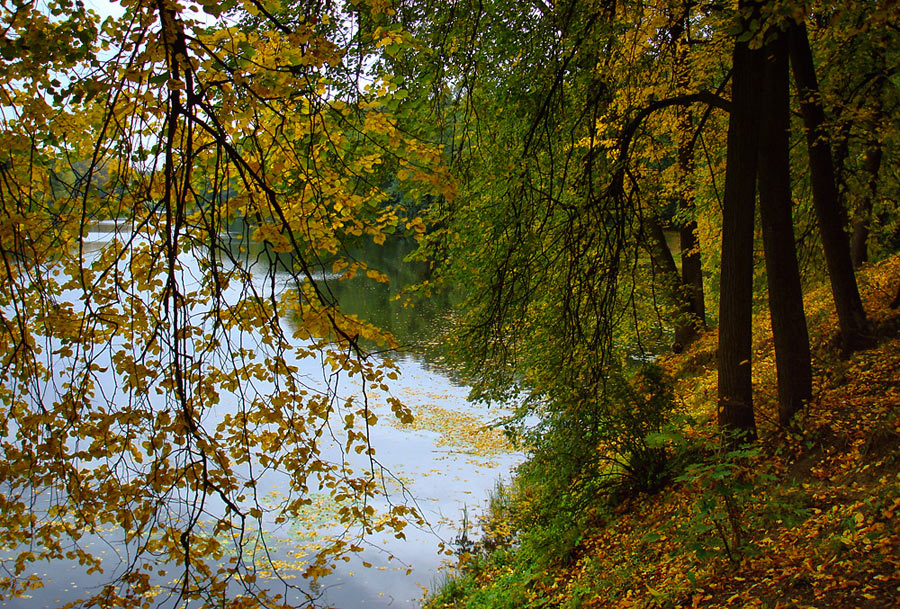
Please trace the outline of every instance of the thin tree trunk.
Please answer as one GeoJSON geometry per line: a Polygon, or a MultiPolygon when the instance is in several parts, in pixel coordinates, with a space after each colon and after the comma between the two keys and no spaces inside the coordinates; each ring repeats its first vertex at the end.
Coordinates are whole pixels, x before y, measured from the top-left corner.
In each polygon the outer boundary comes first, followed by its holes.
{"type": "Polygon", "coordinates": [[[878,192],[878,174],[882,165],[883,151],[880,136],[885,118],[882,97],[884,89],[887,84],[885,50],[890,47],[888,41],[883,34],[872,48],[871,63],[880,75],[875,78],[866,97],[871,100],[872,110],[865,121],[868,134],[865,152],[864,170],[867,177],[866,188],[857,205],[851,232],[851,255],[855,270],[863,264],[868,262],[868,242],[874,205],[878,192]]]}
{"type": "Polygon", "coordinates": [[[851,256],[854,268],[858,269],[863,264],[868,262],[868,239],[873,208],[878,186],[878,176],[883,156],[883,149],[873,133],[873,138],[869,143],[866,149],[864,166],[868,179],[867,188],[858,205],[855,218],[852,225],[851,242],[851,256]]]}
{"type": "Polygon", "coordinates": [[[812,379],[809,339],[803,304],[802,288],[794,238],[791,205],[789,139],[790,120],[789,111],[789,83],[787,38],[784,34],[778,34],[766,44],[765,80],[762,89],[762,114],[765,118],[760,123],[758,188],[772,328],[775,351],[778,389],[779,422],[786,427],[793,417],[811,399],[812,379]]]}
{"type": "MultiPolygon", "coordinates": [[[[722,431],[729,435],[731,442],[755,440],[756,436],[751,380],[753,241],[758,150],[759,110],[757,103],[757,86],[761,79],[763,64],[761,50],[751,50],[747,41],[737,40],[733,52],[732,103],[727,140],[726,174],[724,195],[720,287],[718,368],[718,422],[722,431]]],[[[758,16],[759,1],[745,0],[739,3],[741,9],[753,7],[758,16]]]]}
{"type": "Polygon", "coordinates": [[[680,108],[677,115],[679,136],[677,162],[677,174],[681,183],[678,196],[680,215],[684,220],[679,229],[681,266],[681,273],[679,289],[682,293],[679,300],[684,302],[682,320],[676,329],[675,337],[676,345],[686,347],[699,336],[699,331],[705,327],[705,306],[703,289],[702,266],[698,240],[695,233],[697,226],[694,216],[694,204],[692,190],[688,184],[690,177],[694,172],[693,152],[691,142],[691,113],[689,108],[680,108]]]}
{"type": "Polygon", "coordinates": [[[846,214],[839,201],[835,180],[833,160],[824,125],[825,117],[820,97],[812,56],[805,24],[793,24],[789,34],[791,62],[807,134],[807,143],[814,205],[819,227],[839,322],[842,347],[845,354],[871,345],[867,318],[861,302],[850,253],[849,241],[844,228],[846,224],[846,214]]]}
{"type": "MultiPolygon", "coordinates": [[[[682,289],[686,292],[691,318],[691,324],[681,342],[686,345],[695,339],[701,329],[706,327],[701,254],[696,234],[697,224],[695,218],[693,192],[689,183],[695,169],[692,140],[692,114],[689,107],[679,108],[677,117],[678,129],[677,175],[681,183],[679,191],[679,205],[683,223],[680,229],[681,265],[681,277],[682,289]]],[[[680,85],[685,88],[689,85],[685,63],[686,58],[680,55],[678,68],[682,72],[680,85]]]]}
{"type": "MultiPolygon", "coordinates": [[[[697,338],[700,330],[706,328],[705,305],[703,282],[702,265],[698,241],[695,233],[697,226],[696,221],[692,220],[680,228],[681,264],[682,262],[681,277],[682,288],[686,293],[686,298],[689,304],[688,310],[690,317],[690,329],[681,341],[685,346],[697,338]]],[[[687,209],[693,210],[693,205],[691,201],[687,209]]]]}
{"type": "Polygon", "coordinates": [[[650,248],[650,258],[658,271],[662,272],[665,277],[665,284],[670,285],[678,282],[678,268],[675,264],[675,258],[672,257],[672,250],[669,249],[669,245],[666,241],[666,236],[658,220],[651,216],[644,220],[644,226],[651,241],[650,248]]]}
{"type": "MultiPolygon", "coordinates": [[[[693,191],[689,182],[695,170],[693,150],[692,125],[692,111],[688,106],[676,109],[678,145],[677,160],[677,176],[680,183],[678,194],[680,213],[682,223],[679,229],[681,265],[681,289],[684,293],[682,297],[688,303],[684,320],[676,329],[675,336],[676,346],[686,347],[697,338],[701,329],[706,327],[701,254],[696,234],[697,224],[695,218],[693,191]]],[[[675,54],[674,60],[676,75],[676,83],[680,92],[690,90],[690,74],[687,62],[687,28],[689,13],[689,8],[674,24],[670,31],[675,54]]]]}
{"type": "Polygon", "coordinates": [[[657,219],[653,217],[647,217],[644,222],[646,230],[651,241],[650,248],[651,259],[656,269],[664,275],[664,283],[669,287],[676,286],[679,282],[679,274],[672,254],[665,237],[662,227],[657,219]]]}
{"type": "MultiPolygon", "coordinates": [[[[693,332],[690,336],[692,341],[697,335],[699,330],[706,327],[704,290],[703,285],[702,263],[699,246],[699,242],[696,235],[697,223],[693,218],[694,212],[693,196],[684,190],[681,194],[679,203],[683,217],[690,218],[680,228],[681,266],[681,281],[690,305],[690,311],[692,318],[693,332]]],[[[694,167],[692,151],[689,142],[685,139],[679,145],[678,161],[679,175],[682,180],[686,180],[693,173],[694,167]]],[[[689,131],[691,121],[689,112],[684,119],[689,131]]]]}
{"type": "Polygon", "coordinates": [[[673,352],[679,353],[696,338],[696,323],[692,313],[691,304],[684,289],[677,267],[661,226],[656,218],[650,217],[645,220],[645,228],[651,241],[650,248],[651,259],[656,269],[663,277],[662,283],[671,294],[677,308],[677,317],[675,321],[675,335],[672,347],[673,352]]]}

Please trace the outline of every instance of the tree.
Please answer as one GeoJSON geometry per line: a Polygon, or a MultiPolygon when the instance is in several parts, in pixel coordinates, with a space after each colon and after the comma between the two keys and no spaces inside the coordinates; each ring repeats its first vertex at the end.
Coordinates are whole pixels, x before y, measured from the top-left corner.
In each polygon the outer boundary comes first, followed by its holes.
{"type": "Polygon", "coordinates": [[[886,156],[896,147],[893,143],[896,130],[891,117],[896,115],[896,87],[891,86],[891,75],[896,72],[895,52],[896,32],[892,13],[884,7],[874,7],[867,3],[847,3],[831,16],[832,23],[825,27],[817,16],[824,8],[814,7],[809,21],[811,46],[816,50],[816,63],[822,66],[840,64],[843,70],[826,70],[821,73],[821,98],[826,117],[831,117],[827,129],[835,167],[835,175],[841,206],[846,209],[851,220],[850,237],[851,256],[855,269],[871,258],[877,259],[893,249],[896,190],[882,169],[890,162],[886,156]]]}
{"type": "Polygon", "coordinates": [[[765,66],[762,50],[751,47],[750,38],[760,33],[753,29],[754,16],[757,24],[762,3],[758,0],[744,0],[739,5],[739,11],[746,12],[741,18],[741,33],[735,42],[732,61],[732,99],[727,140],[727,165],[724,191],[719,322],[718,376],[719,426],[741,440],[754,440],[757,434],[753,407],[751,373],[752,347],[752,310],[753,234],[759,143],[760,118],[756,103],[756,85],[764,80],[765,66]]]}
{"type": "MultiPolygon", "coordinates": [[[[688,18],[692,9],[691,2],[669,8],[675,15],[667,14],[668,39],[659,53],[665,53],[665,63],[670,63],[673,96],[665,99],[661,105],[649,104],[655,111],[670,106],[674,107],[674,128],[677,147],[674,182],[671,187],[677,204],[675,224],[679,234],[680,256],[680,271],[676,266],[660,223],[652,211],[648,220],[649,249],[657,269],[662,272],[676,306],[677,316],[675,320],[673,350],[677,352],[689,346],[706,326],[706,318],[702,264],[697,229],[694,188],[692,182],[695,171],[694,156],[695,137],[692,122],[692,83],[689,63],[689,37],[688,18]]],[[[639,112],[638,117],[646,118],[649,113],[639,112]]]]}
{"type": "MultiPolygon", "coordinates": [[[[751,380],[751,328],[754,292],[754,217],[758,187],[774,340],[778,354],[780,418],[785,425],[811,395],[811,365],[793,223],[792,190],[808,171],[846,345],[862,308],[852,304],[856,278],[842,264],[840,206],[823,203],[835,169],[827,157],[822,118],[810,122],[812,103],[805,94],[800,107],[806,117],[810,164],[791,173],[789,102],[783,80],[785,52],[791,54],[798,88],[809,93],[815,88],[813,64],[801,65],[795,15],[779,2],[746,1],[734,12],[708,3],[674,2],[653,8],[637,2],[587,8],[568,3],[551,6],[540,3],[519,21],[483,4],[459,30],[442,26],[433,32],[464,50],[464,61],[443,63],[455,73],[460,98],[479,120],[475,130],[463,129],[467,143],[455,147],[469,170],[503,177],[486,189],[476,174],[449,215],[464,219],[447,230],[465,250],[478,247],[465,236],[476,225],[496,230],[491,253],[453,267],[463,256],[450,256],[449,276],[474,287],[462,357],[478,362],[476,376],[492,387],[508,387],[522,381],[582,404],[591,400],[567,394],[562,384],[603,392],[594,382],[616,344],[641,345],[641,331],[625,337],[621,322],[631,305],[631,318],[640,320],[640,281],[628,278],[622,268],[639,268],[640,253],[629,244],[640,243],[666,285],[689,289],[673,291],[677,318],[703,320],[701,300],[684,297],[703,294],[695,261],[684,256],[681,279],[676,279],[676,264],[662,238],[662,223],[673,216],[663,203],[678,199],[682,219],[716,217],[715,199],[685,198],[679,187],[690,173],[703,173],[716,180],[723,148],[705,152],[705,165],[694,167],[693,146],[705,136],[715,138],[717,124],[709,117],[713,107],[729,110],[721,248],[719,383],[720,422],[724,430],[752,439],[756,435],[751,380]],[[730,73],[721,69],[724,45],[731,45],[730,73]],[[546,41],[526,48],[516,35],[546,41]],[[708,106],[695,125],[692,113],[700,103],[708,106]],[[730,77],[732,102],[720,100],[730,77]],[[484,149],[500,141],[499,158],[484,149]],[[764,109],[760,108],[760,84],[765,83],[764,109]],[[557,301],[560,317],[546,311],[557,301]],[[492,360],[502,363],[497,368],[483,365],[492,360]]],[[[696,228],[687,224],[681,234],[684,253],[693,253],[696,228]]],[[[676,321],[676,337],[690,338],[690,328],[676,321]]]]}
{"type": "MultiPolygon", "coordinates": [[[[680,213],[687,217],[682,221],[679,231],[681,254],[681,288],[687,301],[687,322],[675,330],[675,343],[682,348],[690,344],[706,324],[706,317],[702,265],[699,242],[697,236],[698,225],[695,216],[696,212],[690,181],[695,172],[694,154],[693,117],[690,107],[680,109],[676,119],[678,126],[677,173],[680,184],[679,197],[680,213]]],[[[673,68],[678,87],[682,89],[689,89],[691,81],[687,62],[689,41],[688,29],[691,3],[684,5],[684,12],[675,18],[670,28],[673,50],[673,68]]]]}
{"type": "MultiPolygon", "coordinates": [[[[306,576],[320,577],[337,557],[359,549],[358,538],[374,530],[402,528],[417,517],[408,505],[392,503],[376,512],[375,498],[386,493],[366,428],[376,419],[366,400],[340,399],[337,378],[351,378],[365,392],[395,374],[389,360],[374,357],[361,346],[368,339],[390,347],[392,338],[361,320],[342,313],[323,278],[324,274],[385,276],[343,254],[355,240],[385,241],[389,233],[425,228],[388,205],[380,173],[386,167],[415,194],[452,196],[453,182],[442,168],[441,150],[398,130],[392,114],[404,93],[385,76],[360,89],[357,70],[378,52],[405,40],[384,6],[333,3],[307,8],[252,0],[186,6],[165,0],[128,2],[122,18],[104,20],[67,0],[52,0],[45,11],[26,1],[3,6],[0,81],[4,107],[0,130],[0,326],[3,482],[0,538],[16,555],[0,585],[10,595],[41,584],[28,573],[35,560],[69,557],[98,572],[101,559],[79,545],[84,536],[111,528],[128,547],[131,561],[89,600],[101,606],[135,606],[160,584],[181,603],[246,607],[248,594],[267,607],[283,603],[256,583],[257,567],[267,559],[265,527],[301,514],[317,491],[334,496],[348,534],[330,540],[310,558],[306,576]],[[258,485],[268,476],[278,476],[285,499],[275,506],[263,502],[258,485]],[[105,241],[90,247],[87,235],[98,224],[110,231],[105,241]],[[303,371],[306,359],[325,365],[318,381],[303,371]]],[[[408,422],[409,410],[393,400],[393,414],[408,422]]]]}
{"type": "MultiPolygon", "coordinates": [[[[662,47],[680,39],[679,24],[709,20],[710,27],[697,26],[698,32],[713,32],[713,54],[726,39],[716,8],[704,7],[691,17],[694,3],[675,3],[658,11],[639,4],[585,10],[570,4],[542,8],[526,16],[527,26],[477,13],[477,35],[510,44],[460,66],[470,105],[486,118],[477,124],[490,138],[475,141],[476,155],[462,155],[479,169],[449,215],[462,221],[448,230],[462,251],[476,250],[474,226],[494,230],[489,249],[477,257],[450,256],[458,265],[449,272],[473,291],[463,349],[486,387],[509,387],[524,378],[530,389],[552,400],[595,407],[591,394],[603,392],[604,367],[614,351],[611,327],[620,332],[626,311],[638,301],[625,272],[638,257],[629,244],[649,234],[651,255],[667,277],[675,267],[662,241],[652,202],[661,189],[652,181],[666,165],[679,168],[681,180],[691,168],[689,126],[684,123],[684,109],[698,102],[731,109],[723,229],[720,337],[722,426],[727,430],[755,435],[750,378],[753,222],[757,176],[759,119],[756,87],[763,75],[761,52],[750,48],[748,37],[763,35],[745,14],[745,37],[735,45],[732,104],[709,92],[687,91],[678,64],[686,61],[682,54],[675,63],[662,47]],[[549,27],[548,44],[523,57],[513,31],[523,32],[531,37],[549,27]],[[681,130],[681,148],[667,158],[655,138],[672,132],[673,121],[681,130]],[[490,75],[477,87],[469,67],[475,64],[490,75]],[[486,189],[478,174],[501,176],[486,189]],[[487,139],[499,157],[485,150],[487,139]],[[499,362],[498,366],[484,366],[484,360],[499,362]],[[513,91],[526,92],[512,99],[513,91]]],[[[459,45],[468,44],[472,54],[485,51],[463,26],[459,45]]],[[[694,306],[686,299],[682,312],[689,313],[694,306]]],[[[741,5],[759,11],[761,3],[741,5]]],[[[438,29],[445,41],[447,28],[438,29]]]]}
{"type": "Polygon", "coordinates": [[[781,23],[773,28],[763,49],[765,55],[765,78],[763,83],[760,128],[758,186],[769,301],[778,382],[779,420],[783,426],[789,425],[793,417],[812,397],[812,376],[809,340],[803,304],[802,288],[793,232],[789,147],[790,130],[787,32],[781,23]]]}
{"type": "MultiPolygon", "coordinates": [[[[471,335],[464,342],[474,361],[496,357],[498,362],[513,360],[513,344],[533,330],[543,339],[550,337],[536,325],[513,323],[557,302],[562,317],[549,324],[560,330],[558,343],[535,351],[585,354],[596,370],[588,376],[603,378],[601,361],[609,356],[614,332],[640,350],[659,341],[660,327],[676,328],[676,342],[687,343],[704,317],[700,261],[683,174],[691,171],[692,127],[682,124],[680,159],[671,153],[669,132],[678,114],[691,105],[724,105],[719,95],[697,92],[720,79],[707,75],[686,85],[687,64],[672,70],[672,27],[680,21],[697,23],[697,32],[706,32],[707,13],[688,20],[694,3],[674,2],[659,8],[636,4],[586,6],[569,2],[552,6],[538,1],[532,11],[509,13],[509,7],[480,3],[455,3],[447,11],[410,4],[407,17],[416,36],[440,51],[438,67],[402,66],[410,75],[439,73],[444,80],[422,92],[445,91],[434,98],[436,109],[446,109],[447,92],[459,99],[457,114],[449,114],[458,135],[450,145],[467,188],[435,222],[456,240],[451,247],[460,253],[448,256],[448,247],[437,248],[450,284],[465,285],[473,297],[469,307],[471,335]],[[673,223],[683,230],[683,280],[667,264],[652,288],[665,295],[664,316],[675,310],[681,312],[651,328],[649,322],[635,334],[621,318],[651,319],[653,307],[632,317],[629,306],[645,307],[650,297],[646,278],[631,272],[634,256],[666,254],[644,220],[669,221],[672,214],[657,203],[679,197],[685,202],[673,223]],[[490,233],[486,250],[477,229],[490,233]],[[648,300],[627,297],[647,290],[648,300]]],[[[475,365],[492,380],[486,384],[503,384],[495,375],[507,370],[515,380],[512,367],[475,365]]],[[[562,376],[555,373],[548,383],[563,384],[562,376]]],[[[685,41],[676,54],[683,56],[690,47],[685,41]]],[[[539,365],[536,369],[557,370],[556,365],[539,365]]]]}
{"type": "Polygon", "coordinates": [[[852,223],[851,244],[851,257],[854,267],[858,269],[869,260],[868,249],[868,244],[875,200],[877,196],[878,176],[883,160],[883,148],[877,137],[878,126],[883,119],[881,104],[876,99],[874,112],[869,129],[871,135],[866,147],[864,166],[864,170],[868,177],[866,190],[857,207],[856,216],[852,223]]]}
{"type": "Polygon", "coordinates": [[[846,231],[846,212],[840,204],[834,174],[834,165],[827,133],[824,126],[825,118],[806,28],[804,22],[792,26],[789,37],[791,62],[800,100],[806,131],[810,173],[815,209],[840,327],[840,332],[843,349],[848,352],[871,345],[867,319],[857,287],[846,231]]]}

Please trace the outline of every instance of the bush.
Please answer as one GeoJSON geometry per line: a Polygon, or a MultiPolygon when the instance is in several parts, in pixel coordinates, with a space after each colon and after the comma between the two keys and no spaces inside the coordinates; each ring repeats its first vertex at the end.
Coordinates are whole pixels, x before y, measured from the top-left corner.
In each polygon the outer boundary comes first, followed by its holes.
{"type": "Polygon", "coordinates": [[[658,491],[670,477],[668,465],[670,455],[668,446],[673,438],[672,427],[676,412],[673,382],[660,366],[653,364],[646,364],[629,379],[622,376],[612,379],[608,384],[598,432],[600,458],[610,462],[614,467],[607,473],[620,476],[619,487],[627,491],[651,493],[658,491]]]}
{"type": "Polygon", "coordinates": [[[647,364],[638,371],[606,378],[604,386],[590,392],[583,388],[580,398],[569,404],[553,404],[545,416],[543,424],[530,438],[531,458],[520,467],[512,497],[505,489],[504,517],[520,545],[518,554],[540,563],[565,562],[571,559],[588,520],[604,512],[606,504],[617,501],[621,494],[658,491],[671,476],[670,459],[671,431],[676,412],[672,381],[658,365],[647,364]]]}

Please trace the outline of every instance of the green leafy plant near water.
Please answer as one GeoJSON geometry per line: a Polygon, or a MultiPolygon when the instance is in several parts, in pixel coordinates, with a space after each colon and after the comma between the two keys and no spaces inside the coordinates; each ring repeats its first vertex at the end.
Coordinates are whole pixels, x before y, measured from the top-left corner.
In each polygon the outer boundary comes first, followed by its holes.
{"type": "Polygon", "coordinates": [[[516,480],[511,485],[497,485],[492,495],[488,513],[481,523],[482,535],[476,542],[467,532],[456,541],[461,570],[446,577],[439,592],[430,600],[430,607],[452,606],[461,601],[467,607],[542,607],[532,592],[535,584],[543,581],[554,565],[571,564],[585,532],[598,519],[608,518],[616,503],[636,494],[656,492],[673,474],[672,465],[675,455],[674,424],[678,411],[671,378],[656,364],[648,364],[635,371],[623,372],[608,379],[591,402],[585,396],[576,408],[559,410],[530,435],[531,458],[519,468],[516,480]],[[482,574],[499,572],[504,574],[486,587],[481,585],[482,574]]]}
{"type": "Polygon", "coordinates": [[[518,469],[518,493],[513,502],[519,509],[513,520],[513,529],[519,532],[519,553],[527,557],[528,563],[540,566],[567,558],[576,544],[599,494],[614,496],[656,490],[669,475],[668,464],[671,455],[664,436],[677,412],[671,381],[658,366],[648,365],[634,373],[623,372],[606,380],[593,396],[583,395],[574,407],[555,410],[530,437],[531,458],[518,469]]]}

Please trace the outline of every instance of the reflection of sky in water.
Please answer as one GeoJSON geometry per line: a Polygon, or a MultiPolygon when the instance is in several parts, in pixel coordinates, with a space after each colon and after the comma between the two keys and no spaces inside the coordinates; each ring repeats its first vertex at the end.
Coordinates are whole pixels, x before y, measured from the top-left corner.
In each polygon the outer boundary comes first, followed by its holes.
{"type": "MultiPolygon", "coordinates": [[[[451,543],[464,505],[471,513],[481,510],[498,477],[506,475],[519,459],[503,442],[501,433],[481,428],[486,418],[503,413],[476,408],[466,401],[468,389],[441,372],[441,366],[419,355],[407,354],[396,358],[401,374],[399,380],[390,382],[390,394],[408,405],[418,419],[410,426],[401,425],[392,415],[384,392],[372,391],[368,402],[380,421],[368,431],[379,463],[390,473],[383,478],[394,502],[401,502],[406,494],[430,523],[425,530],[409,525],[405,530],[406,540],[397,540],[392,533],[374,533],[359,544],[366,549],[339,563],[336,571],[318,582],[313,591],[322,594],[321,603],[343,609],[358,607],[416,607],[425,587],[433,585],[443,558],[438,552],[439,542],[451,543]]],[[[0,602],[0,607],[26,608],[63,606],[66,602],[98,591],[99,586],[113,578],[130,558],[121,542],[121,531],[85,535],[80,545],[103,559],[105,574],[88,576],[76,560],[34,564],[30,571],[45,580],[45,587],[30,592],[30,597],[0,602]]],[[[398,287],[363,281],[335,287],[336,295],[352,312],[364,317],[369,310],[374,323],[387,325],[405,344],[424,339],[434,315],[449,303],[444,301],[431,308],[426,305],[404,310],[391,297],[398,287]]],[[[329,503],[321,493],[322,502],[314,504],[306,521],[289,523],[269,529],[270,552],[283,578],[297,585],[302,562],[317,534],[340,533],[329,525],[329,503]]],[[[265,502],[278,503],[284,479],[274,472],[264,478],[258,489],[265,502]]],[[[328,380],[315,359],[297,361],[312,386],[328,380]]],[[[102,226],[84,250],[94,251],[113,238],[114,226],[102,226]]],[[[222,416],[221,411],[236,408],[236,398],[223,395],[221,407],[203,424],[213,427],[222,416]]],[[[339,393],[343,399],[360,391],[357,382],[343,379],[339,393]]],[[[369,462],[361,455],[346,457],[357,471],[364,471],[369,462]]],[[[322,451],[332,460],[343,460],[342,452],[335,445],[322,451]]],[[[185,276],[199,276],[188,255],[185,260],[185,276]]],[[[387,502],[381,497],[373,504],[383,509],[387,502]]],[[[9,555],[0,550],[0,559],[7,563],[9,555]]],[[[283,591],[273,579],[272,591],[283,591]]],[[[261,580],[269,567],[261,564],[261,580]]],[[[396,283],[417,279],[408,275],[396,283]]],[[[265,386],[257,386],[256,392],[265,392],[265,386]]]]}

